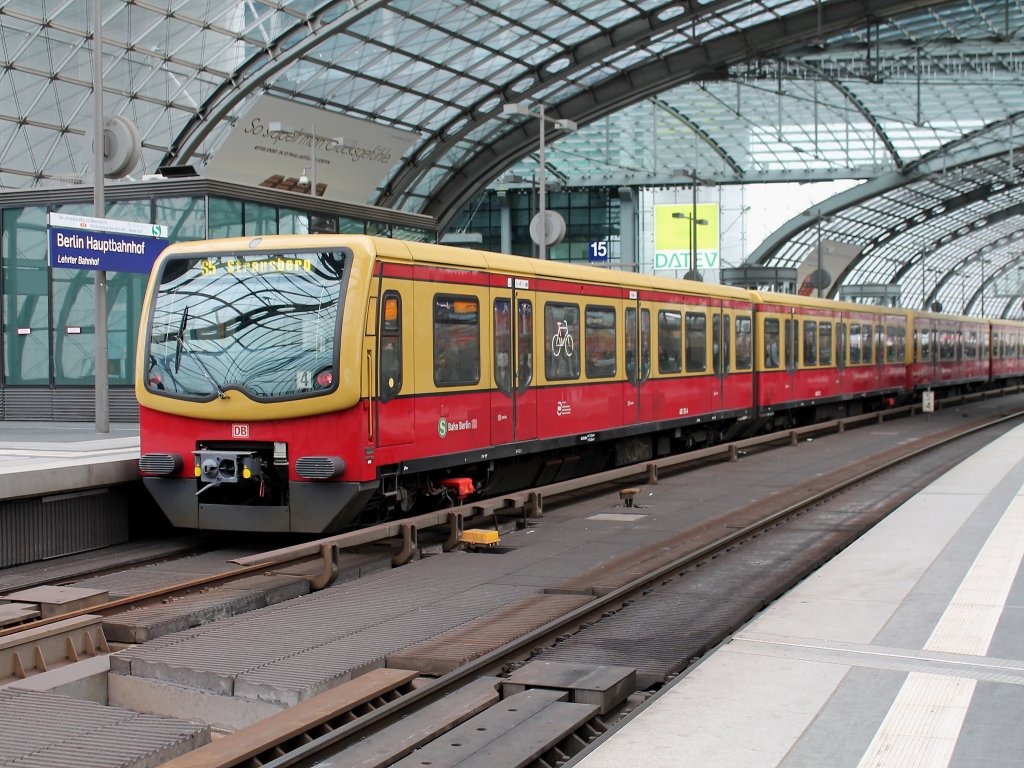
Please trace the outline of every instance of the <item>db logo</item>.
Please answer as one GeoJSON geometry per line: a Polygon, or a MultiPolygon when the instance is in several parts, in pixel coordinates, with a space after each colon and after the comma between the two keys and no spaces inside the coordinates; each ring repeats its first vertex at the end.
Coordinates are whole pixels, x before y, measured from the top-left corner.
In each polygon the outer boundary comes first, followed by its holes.
{"type": "Polygon", "coordinates": [[[232,438],[249,438],[250,434],[248,424],[232,424],[232,438]]]}

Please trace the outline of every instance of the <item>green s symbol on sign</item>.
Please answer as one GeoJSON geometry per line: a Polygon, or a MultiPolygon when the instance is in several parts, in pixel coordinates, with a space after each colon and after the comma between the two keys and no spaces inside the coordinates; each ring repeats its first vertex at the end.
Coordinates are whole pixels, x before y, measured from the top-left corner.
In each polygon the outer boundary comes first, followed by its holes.
{"type": "Polygon", "coordinates": [[[438,425],[437,429],[439,437],[444,438],[447,432],[447,423],[446,418],[442,417],[438,420],[438,425]]]}

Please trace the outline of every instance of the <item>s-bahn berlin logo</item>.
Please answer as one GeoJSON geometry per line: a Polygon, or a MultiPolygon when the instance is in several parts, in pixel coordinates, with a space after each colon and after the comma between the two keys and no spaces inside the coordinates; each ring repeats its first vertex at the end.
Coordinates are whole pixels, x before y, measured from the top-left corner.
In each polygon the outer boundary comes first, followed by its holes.
{"type": "Polygon", "coordinates": [[[445,417],[441,417],[438,422],[437,432],[440,438],[445,438],[448,433],[452,432],[477,429],[478,425],[478,420],[474,419],[462,421],[448,421],[445,417]]]}

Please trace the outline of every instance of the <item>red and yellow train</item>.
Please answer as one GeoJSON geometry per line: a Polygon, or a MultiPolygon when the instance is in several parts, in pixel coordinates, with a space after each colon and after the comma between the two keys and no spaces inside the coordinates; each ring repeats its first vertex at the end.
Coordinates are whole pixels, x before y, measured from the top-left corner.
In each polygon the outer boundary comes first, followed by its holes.
{"type": "Polygon", "coordinates": [[[1023,323],[968,318],[775,294],[441,246],[362,236],[313,235],[231,239],[173,245],[159,258],[150,280],[137,354],[143,481],[175,527],[322,533],[413,510],[418,504],[439,505],[554,481],[683,450],[692,445],[863,410],[908,398],[919,390],[979,387],[1024,376],[1023,323]]]}

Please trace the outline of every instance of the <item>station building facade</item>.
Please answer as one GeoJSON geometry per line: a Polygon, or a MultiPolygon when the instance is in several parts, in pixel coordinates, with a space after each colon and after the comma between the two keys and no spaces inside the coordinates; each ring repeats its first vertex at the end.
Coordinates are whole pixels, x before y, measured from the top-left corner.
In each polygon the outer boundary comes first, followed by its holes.
{"type": "MultiPolygon", "coordinates": [[[[52,212],[94,217],[91,186],[0,193],[0,353],[3,363],[0,373],[0,420],[89,421],[95,417],[95,303],[93,271],[49,267],[47,261],[47,215],[52,212]]],[[[250,187],[199,178],[107,186],[105,218],[166,225],[171,242],[223,237],[319,232],[367,234],[430,242],[436,240],[436,226],[432,218],[374,207],[348,204],[279,190],[250,187]]],[[[135,346],[147,274],[111,271],[107,275],[108,369],[110,421],[137,422],[138,410],[133,387],[135,346]]]]}

